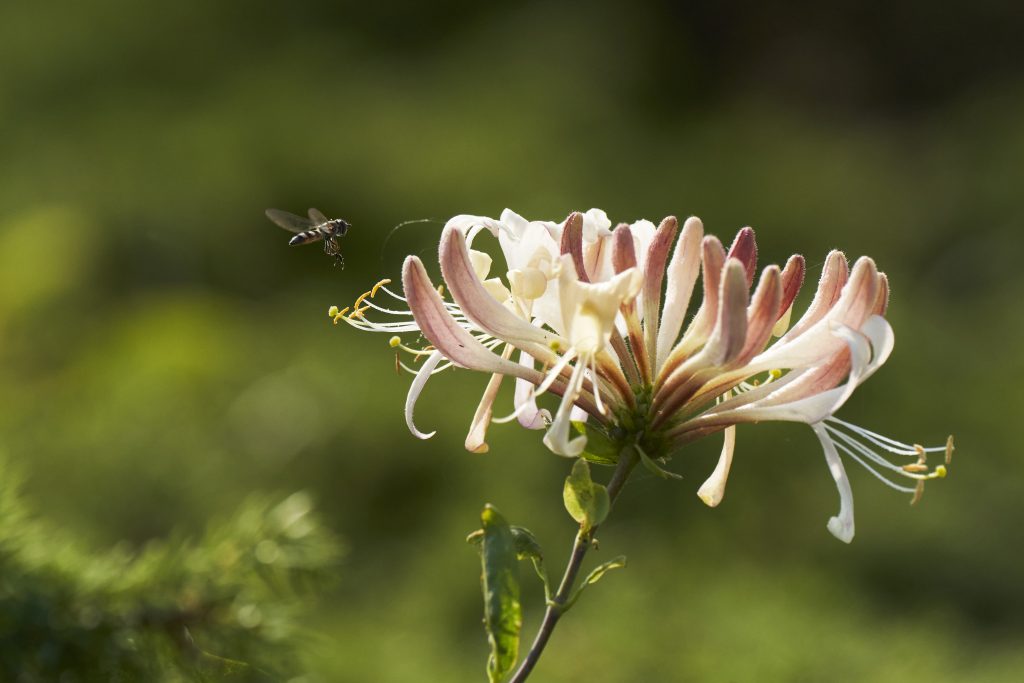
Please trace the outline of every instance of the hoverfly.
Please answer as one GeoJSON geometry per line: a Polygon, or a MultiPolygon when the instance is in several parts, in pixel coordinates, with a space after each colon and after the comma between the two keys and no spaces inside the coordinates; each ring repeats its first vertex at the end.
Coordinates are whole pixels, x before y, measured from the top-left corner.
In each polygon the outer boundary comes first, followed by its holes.
{"type": "Polygon", "coordinates": [[[324,250],[327,255],[334,257],[336,265],[344,266],[344,261],[337,238],[342,237],[346,234],[350,226],[348,222],[342,219],[328,219],[321,211],[311,207],[308,211],[308,219],[288,212],[276,209],[267,209],[266,214],[269,219],[280,227],[297,234],[288,241],[290,246],[312,243],[322,239],[324,243],[324,250]]]}

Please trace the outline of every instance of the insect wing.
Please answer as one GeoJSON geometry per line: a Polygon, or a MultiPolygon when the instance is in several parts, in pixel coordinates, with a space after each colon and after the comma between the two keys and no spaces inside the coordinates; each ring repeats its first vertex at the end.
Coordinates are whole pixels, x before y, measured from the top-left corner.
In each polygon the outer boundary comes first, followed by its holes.
{"type": "Polygon", "coordinates": [[[310,208],[308,211],[309,218],[312,220],[315,225],[321,225],[330,221],[322,212],[315,208],[310,208]]]}
{"type": "Polygon", "coordinates": [[[270,220],[279,226],[289,231],[297,233],[305,231],[316,225],[310,220],[288,212],[276,209],[267,209],[265,213],[270,220]]]}

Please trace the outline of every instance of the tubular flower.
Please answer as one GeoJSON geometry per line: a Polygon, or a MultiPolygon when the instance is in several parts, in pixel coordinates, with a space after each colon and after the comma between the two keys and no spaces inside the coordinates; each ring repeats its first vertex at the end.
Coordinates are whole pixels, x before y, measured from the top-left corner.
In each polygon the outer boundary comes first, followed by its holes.
{"type": "Polygon", "coordinates": [[[672,476],[657,465],[685,444],[721,430],[725,441],[717,467],[697,493],[710,507],[720,504],[733,459],[737,424],[773,420],[808,423],[817,435],[840,495],[840,511],[828,523],[829,532],[848,543],[854,534],[852,494],[841,456],[854,460],[891,487],[919,498],[925,481],[945,476],[953,444],[929,448],[899,442],[835,418],[834,413],[890,357],[895,335],[884,316],[888,302],[888,281],[870,258],[860,257],[851,269],[841,251],[828,254],[812,303],[791,327],[792,308],[805,276],[804,258],[794,254],[782,268],[771,264],[757,274],[757,249],[753,229],[741,229],[727,250],[715,236],[705,236],[700,219],[689,218],[680,231],[676,218],[668,217],[657,226],[646,220],[614,227],[602,210],[571,214],[564,222],[529,221],[506,209],[498,219],[463,215],[450,219],[440,235],[439,260],[444,284],[437,288],[418,257],[407,257],[402,272],[403,297],[380,282],[347,310],[331,309],[331,316],[360,329],[391,333],[393,346],[421,362],[418,370],[398,360],[398,367],[415,374],[406,402],[406,421],[414,436],[430,438],[414,425],[413,408],[429,377],[453,365],[491,374],[468,432],[466,449],[484,453],[488,424],[516,419],[526,428],[545,429],[544,444],[556,454],[612,464],[626,447],[635,449],[644,464],[662,476],[672,476]],[[483,231],[496,237],[506,264],[504,277],[490,277],[492,258],[472,245],[483,231]],[[493,410],[504,376],[515,378],[514,409],[507,417],[494,419],[493,410]],[[561,397],[553,415],[537,406],[537,398],[547,392],[561,397]],[[688,322],[686,316],[698,279],[702,280],[703,298],[688,322]],[[946,463],[930,468],[926,455],[944,451],[946,463]],[[418,335],[419,347],[401,342],[402,333],[418,335]],[[376,296],[382,291],[392,302],[382,306],[376,296]]]}

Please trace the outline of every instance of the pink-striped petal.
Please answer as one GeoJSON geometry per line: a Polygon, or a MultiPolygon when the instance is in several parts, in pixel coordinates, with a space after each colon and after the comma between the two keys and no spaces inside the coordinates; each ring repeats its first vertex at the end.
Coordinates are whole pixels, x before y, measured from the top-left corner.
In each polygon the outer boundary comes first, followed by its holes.
{"type": "Polygon", "coordinates": [[[555,356],[550,350],[552,343],[558,340],[557,336],[517,316],[490,294],[474,269],[473,259],[462,233],[457,230],[445,230],[442,235],[439,256],[442,273],[451,294],[467,317],[490,335],[511,343],[546,362],[553,362],[555,356]]]}
{"type": "Polygon", "coordinates": [[[685,222],[667,269],[667,285],[664,305],[661,313],[656,352],[657,360],[656,367],[661,368],[679,336],[686,311],[700,270],[701,258],[701,242],[703,238],[703,225],[699,218],[691,217],[685,222]]]}
{"type": "Polygon", "coordinates": [[[669,253],[678,231],[678,221],[673,215],[662,220],[648,248],[644,268],[644,282],[642,296],[644,331],[644,341],[647,357],[650,363],[654,363],[656,358],[662,288],[669,253]]]}

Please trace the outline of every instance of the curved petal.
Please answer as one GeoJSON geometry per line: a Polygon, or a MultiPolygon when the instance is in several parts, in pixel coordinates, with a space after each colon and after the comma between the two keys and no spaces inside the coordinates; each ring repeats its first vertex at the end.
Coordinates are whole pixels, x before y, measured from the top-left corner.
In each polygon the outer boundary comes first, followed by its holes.
{"type": "MultiPolygon", "coordinates": [[[[542,429],[551,418],[550,413],[546,410],[538,409],[535,396],[535,388],[533,384],[521,379],[516,379],[514,398],[514,406],[517,412],[517,419],[522,426],[528,429],[542,429]]],[[[534,359],[525,352],[521,352],[519,360],[520,364],[531,369],[534,369],[534,359]]]]}
{"type": "Polygon", "coordinates": [[[517,363],[502,358],[488,349],[454,319],[432,283],[421,261],[416,256],[408,256],[403,267],[403,284],[407,300],[416,322],[423,334],[437,350],[459,366],[492,373],[496,372],[522,378],[535,383],[542,381],[541,373],[527,369],[517,363]]]}
{"type": "Polygon", "coordinates": [[[578,362],[573,369],[573,373],[568,386],[553,420],[543,439],[543,443],[556,455],[573,458],[579,457],[583,452],[587,440],[585,435],[581,435],[571,438],[573,397],[581,390],[585,373],[583,365],[578,362]]]}
{"type": "Polygon", "coordinates": [[[855,532],[854,515],[854,506],[852,490],[842,462],[833,442],[822,424],[816,424],[811,426],[821,442],[830,473],[835,480],[840,498],[840,509],[838,514],[829,519],[827,526],[828,530],[837,538],[845,543],[849,543],[853,540],[855,532]]]}
{"type": "Polygon", "coordinates": [[[704,503],[710,507],[717,507],[723,499],[727,480],[731,467],[735,446],[735,438],[736,426],[730,426],[724,430],[724,442],[718,463],[714,471],[698,490],[698,495],[704,503]]]}
{"type": "Polygon", "coordinates": [[[555,356],[550,350],[551,343],[558,341],[558,337],[517,316],[491,295],[476,273],[472,255],[461,232],[454,229],[446,229],[442,234],[440,246],[440,263],[443,276],[453,297],[469,319],[489,334],[526,350],[543,361],[552,362],[555,356]]]}
{"type": "Polygon", "coordinates": [[[414,424],[414,411],[415,405],[427,381],[434,370],[443,358],[443,354],[439,351],[434,351],[427,358],[415,376],[408,393],[405,404],[405,419],[410,432],[417,438],[425,440],[435,435],[436,431],[425,433],[419,430],[414,424]]]}

